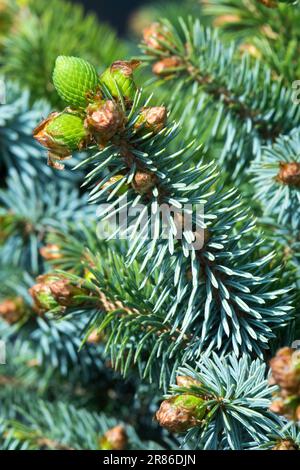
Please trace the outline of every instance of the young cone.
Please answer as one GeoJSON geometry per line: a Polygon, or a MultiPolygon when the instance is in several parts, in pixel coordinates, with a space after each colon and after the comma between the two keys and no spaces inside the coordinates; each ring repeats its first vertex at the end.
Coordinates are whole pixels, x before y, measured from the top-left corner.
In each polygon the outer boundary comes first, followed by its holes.
{"type": "Polygon", "coordinates": [[[33,130],[33,137],[43,146],[48,149],[49,155],[49,164],[55,166],[59,169],[63,168],[63,166],[55,163],[56,160],[63,160],[70,157],[74,151],[83,149],[89,140],[89,135],[84,126],[84,122],[81,116],[64,110],[62,113],[53,112],[33,130]]]}
{"type": "Polygon", "coordinates": [[[118,61],[114,62],[111,66],[104,71],[100,78],[101,83],[107,88],[110,93],[115,99],[119,99],[121,95],[129,105],[133,100],[137,89],[133,77],[133,73],[135,69],[139,66],[140,62],[135,60],[130,61],[118,61]]]}
{"type": "Polygon", "coordinates": [[[59,56],[56,60],[53,76],[53,83],[59,95],[66,103],[75,107],[85,107],[89,101],[89,97],[95,93],[99,84],[99,78],[95,68],[88,62],[80,58],[69,56],[59,56]]]}

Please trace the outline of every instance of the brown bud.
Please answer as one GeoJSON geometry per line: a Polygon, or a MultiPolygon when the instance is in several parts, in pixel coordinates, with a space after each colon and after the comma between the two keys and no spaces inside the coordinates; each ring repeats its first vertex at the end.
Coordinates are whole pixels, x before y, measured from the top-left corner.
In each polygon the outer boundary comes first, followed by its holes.
{"type": "Polygon", "coordinates": [[[299,393],[300,385],[300,368],[295,366],[295,360],[297,357],[297,353],[290,348],[286,347],[279,350],[274,358],[270,362],[270,366],[272,370],[272,376],[276,384],[278,385],[284,390],[290,394],[295,393],[299,393]]]}
{"type": "Polygon", "coordinates": [[[160,425],[172,432],[177,433],[184,432],[191,428],[200,424],[205,412],[203,405],[204,401],[202,398],[191,395],[186,394],[174,396],[162,402],[159,409],[156,413],[156,418],[160,425]]]}
{"type": "Polygon", "coordinates": [[[59,304],[60,305],[64,306],[68,306],[72,305],[72,300],[74,296],[74,287],[70,282],[68,279],[60,279],[58,280],[50,283],[50,290],[52,294],[59,304]]]}
{"type": "Polygon", "coordinates": [[[295,443],[295,442],[289,439],[284,439],[286,440],[281,440],[271,449],[274,450],[280,450],[278,451],[285,450],[298,450],[298,446],[295,443]]]}
{"type": "Polygon", "coordinates": [[[166,76],[170,75],[174,72],[174,68],[175,69],[182,65],[182,61],[179,57],[175,56],[171,56],[161,60],[155,63],[154,64],[152,68],[153,73],[159,76],[166,76]]]}
{"type": "Polygon", "coordinates": [[[115,135],[117,131],[124,128],[125,121],[125,117],[119,105],[114,101],[109,100],[98,103],[93,103],[88,106],[87,111],[87,116],[85,120],[85,127],[89,129],[99,144],[105,146],[110,139],[115,135]]]}
{"type": "Polygon", "coordinates": [[[17,323],[19,320],[23,318],[26,313],[26,308],[23,300],[21,297],[17,297],[13,299],[7,299],[0,303],[0,317],[8,323],[11,324],[17,323]]]}
{"type": "Polygon", "coordinates": [[[93,330],[89,335],[87,339],[87,343],[92,344],[99,344],[103,338],[103,334],[98,332],[97,330],[93,330]]]}
{"type": "Polygon", "coordinates": [[[148,26],[143,30],[143,35],[144,43],[150,48],[155,49],[161,51],[165,49],[164,45],[160,43],[160,41],[164,41],[165,42],[170,35],[166,27],[157,22],[155,22],[148,26]]]}
{"type": "Polygon", "coordinates": [[[108,430],[101,439],[100,442],[100,448],[103,450],[124,450],[127,446],[128,442],[128,438],[124,427],[125,426],[119,425],[113,428],[108,430]]]}
{"type": "Polygon", "coordinates": [[[40,253],[43,258],[48,261],[54,260],[61,259],[62,255],[60,252],[60,248],[58,245],[52,244],[48,244],[40,248],[40,253]]]}
{"type": "Polygon", "coordinates": [[[166,126],[167,116],[167,109],[163,106],[158,107],[144,107],[135,125],[135,128],[139,129],[140,127],[144,127],[154,133],[158,133],[166,126]]]}
{"type": "Polygon", "coordinates": [[[280,165],[280,169],[276,179],[280,182],[287,185],[293,186],[300,187],[300,163],[296,162],[290,162],[288,163],[280,162],[279,167],[280,165]]]}
{"type": "Polygon", "coordinates": [[[134,71],[140,66],[141,62],[142,61],[137,60],[125,61],[120,60],[113,62],[113,63],[110,68],[110,69],[112,73],[118,71],[122,72],[122,76],[128,77],[132,76],[134,71]]]}
{"type": "Polygon", "coordinates": [[[62,311],[67,307],[80,305],[82,302],[74,298],[78,295],[82,295],[87,294],[85,290],[72,284],[70,280],[54,274],[45,274],[47,275],[42,275],[37,278],[37,283],[28,290],[34,301],[34,308],[38,314],[42,314],[60,307],[62,311]]]}
{"type": "Polygon", "coordinates": [[[156,175],[152,173],[144,171],[137,171],[135,175],[134,179],[132,183],[133,188],[139,193],[142,194],[148,193],[155,185],[157,181],[156,175]]]}

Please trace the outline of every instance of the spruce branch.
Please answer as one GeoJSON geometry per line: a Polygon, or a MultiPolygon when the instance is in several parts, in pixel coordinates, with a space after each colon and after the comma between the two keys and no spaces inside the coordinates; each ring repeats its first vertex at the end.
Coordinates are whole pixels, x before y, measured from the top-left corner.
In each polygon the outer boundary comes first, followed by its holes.
{"type": "Polygon", "coordinates": [[[255,450],[299,450],[300,446],[300,433],[297,425],[289,423],[282,423],[285,424],[282,429],[278,428],[271,431],[274,431],[268,435],[268,441],[261,444],[252,448],[255,450]]]}
{"type": "Polygon", "coordinates": [[[265,440],[265,433],[267,429],[274,429],[279,423],[274,415],[268,411],[271,396],[272,388],[268,387],[266,377],[266,366],[258,360],[250,362],[248,356],[242,356],[239,360],[233,355],[219,358],[214,352],[210,358],[204,355],[195,368],[191,367],[179,368],[177,381],[178,385],[173,387],[172,393],[162,405],[156,416],[162,426],[167,425],[172,427],[174,432],[181,432],[184,421],[189,430],[184,437],[184,442],[193,448],[204,449],[219,449],[220,443],[223,449],[242,449],[247,442],[253,441],[260,442],[265,440]],[[188,420],[185,412],[190,416],[188,420]]]}
{"type": "MultiPolygon", "coordinates": [[[[106,255],[104,266],[100,252],[97,256],[97,243],[88,230],[83,231],[73,249],[66,249],[67,240],[64,236],[51,239],[61,255],[52,263],[65,267],[75,265],[76,272],[58,272],[68,285],[68,306],[61,291],[58,296],[50,286],[51,295],[59,305],[61,297],[64,315],[89,313],[91,321],[86,331],[86,338],[94,331],[105,334],[106,351],[110,353],[112,365],[128,377],[136,367],[142,378],[166,388],[175,376],[179,366],[202,359],[204,350],[231,354],[225,361],[215,355],[204,364],[202,371],[219,369],[206,390],[208,397],[215,393],[220,377],[233,376],[231,385],[227,383],[229,396],[240,378],[251,370],[251,384],[240,394],[245,406],[235,403],[236,397],[228,405],[231,414],[231,406],[235,406],[231,428],[226,414],[222,425],[223,414],[214,422],[220,404],[208,417],[205,429],[195,431],[196,446],[201,446],[241,448],[251,440],[261,441],[266,430],[275,426],[277,418],[266,410],[270,400],[265,378],[265,366],[258,360],[252,362],[243,352],[262,358],[276,332],[291,321],[292,297],[289,288],[279,279],[281,270],[273,260],[274,255],[269,252],[262,256],[260,234],[256,231],[255,224],[236,190],[224,188],[215,163],[204,164],[202,147],[190,140],[175,152],[169,151],[170,144],[178,133],[178,125],[166,123],[166,110],[143,101],[142,93],[134,86],[133,71],[138,63],[131,61],[117,61],[96,80],[85,80],[92,69],[79,59],[66,58],[58,60],[54,74],[59,93],[72,101],[72,113],[80,116],[82,127],[90,134],[84,145],[91,151],[89,157],[80,164],[80,168],[89,168],[84,184],[90,188],[90,203],[107,203],[99,215],[102,222],[125,207],[129,209],[143,202],[145,218],[140,233],[137,221],[130,215],[130,223],[135,220],[128,244],[112,245],[115,252],[106,255]],[[193,208],[200,203],[204,205],[204,216],[193,220],[196,233],[183,230],[183,238],[176,238],[183,215],[170,214],[168,220],[172,228],[166,240],[160,236],[161,226],[158,208],[162,203],[180,208],[187,204],[193,208]],[[151,229],[150,213],[155,215],[154,237],[144,237],[151,229]],[[199,250],[191,243],[200,235],[203,242],[199,250]],[[81,289],[80,293],[73,291],[73,287],[81,289]],[[249,415],[255,421],[250,424],[249,415]]],[[[56,132],[56,115],[51,115],[34,133],[51,153],[51,159],[59,161],[63,158],[62,149],[70,150],[69,139],[77,134],[77,128],[66,125],[67,132],[56,132]]],[[[122,233],[123,227],[118,224],[108,238],[115,238],[122,233]]],[[[201,409],[194,422],[205,419],[201,409]]],[[[70,110],[66,109],[61,115],[65,119],[70,110]]]]}
{"type": "MultiPolygon", "coordinates": [[[[125,95],[133,85],[131,63],[118,62],[110,68],[110,73],[115,74],[104,86],[100,84],[91,98],[101,110],[104,102],[110,101],[118,84],[116,107],[122,105],[125,118],[124,127],[112,126],[113,135],[105,141],[102,127],[95,125],[91,130],[91,137],[96,142],[98,138],[102,143],[90,147],[96,152],[80,165],[93,167],[86,177],[85,185],[91,185],[90,202],[109,202],[100,216],[102,220],[126,207],[130,208],[140,202],[144,204],[145,220],[141,231],[137,233],[139,218],[131,235],[127,261],[132,264],[138,257],[143,259],[140,270],[146,269],[146,275],[141,287],[155,271],[159,270],[155,292],[160,291],[154,307],[155,315],[163,306],[169,311],[164,321],[172,323],[172,334],[178,329],[182,332],[178,338],[178,344],[190,328],[197,339],[193,344],[193,354],[198,356],[204,348],[226,351],[234,350],[237,355],[247,351],[260,356],[274,335],[273,328],[282,327],[290,318],[291,306],[286,304],[288,290],[281,287],[276,278],[281,268],[270,269],[272,252],[261,258],[257,251],[258,239],[250,234],[256,229],[235,189],[225,191],[222,187],[214,163],[203,165],[201,148],[192,142],[170,155],[167,147],[177,131],[177,126],[172,124],[145,134],[144,127],[137,126],[146,107],[140,105],[141,93],[137,91],[132,101],[125,95]],[[162,203],[180,208],[185,204],[203,204],[205,216],[202,220],[193,219],[196,228],[196,235],[184,230],[182,240],[175,239],[181,222],[177,215],[169,215],[169,223],[173,228],[166,239],[160,236],[161,224],[158,208],[162,203]],[[151,227],[151,219],[148,214],[155,214],[155,229],[153,238],[145,237],[151,227]],[[202,237],[202,246],[198,251],[192,243],[198,236],[202,237]],[[197,152],[198,165],[190,166],[197,152]],[[109,98],[105,95],[108,85],[110,89],[109,98]]],[[[81,90],[82,64],[78,63],[78,83],[74,87],[74,94],[81,90]]],[[[118,235],[123,228],[119,224],[111,238],[118,235]]],[[[68,82],[69,72],[65,70],[65,87],[68,82]]],[[[46,127],[45,131],[51,139],[55,139],[46,127]]]]}
{"type": "MultiPolygon", "coordinates": [[[[223,149],[220,156],[220,164],[233,174],[233,178],[241,178],[241,171],[245,170],[254,157],[259,159],[261,144],[271,143],[279,134],[288,132],[299,123],[299,109],[292,101],[292,91],[285,88],[280,80],[273,80],[269,69],[258,61],[253,65],[246,54],[240,60],[236,60],[234,43],[227,47],[219,40],[217,31],[202,27],[199,21],[190,19],[186,23],[180,18],[178,27],[171,25],[167,20],[151,26],[144,31],[144,42],[141,47],[144,52],[142,60],[153,64],[153,72],[166,82],[174,84],[173,93],[178,83],[180,89],[191,92],[191,85],[194,85],[193,112],[199,116],[203,125],[199,127],[199,120],[197,120],[197,133],[202,132],[205,144],[223,142],[223,149]],[[285,118],[290,115],[288,124],[285,118]]],[[[190,135],[193,135],[193,130],[189,129],[190,135]]]]}

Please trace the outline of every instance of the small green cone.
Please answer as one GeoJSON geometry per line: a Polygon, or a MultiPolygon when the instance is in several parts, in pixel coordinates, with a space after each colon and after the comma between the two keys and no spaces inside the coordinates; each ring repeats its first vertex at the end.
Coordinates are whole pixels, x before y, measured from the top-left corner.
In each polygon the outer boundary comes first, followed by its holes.
{"type": "Polygon", "coordinates": [[[58,143],[67,147],[71,151],[79,149],[81,143],[86,137],[86,131],[84,127],[84,122],[82,118],[77,115],[68,113],[62,113],[50,122],[47,127],[47,133],[58,143]]]}
{"type": "Polygon", "coordinates": [[[88,131],[84,128],[84,119],[75,114],[65,111],[61,113],[53,113],[48,116],[49,117],[40,123],[33,132],[34,138],[42,145],[47,148],[53,159],[61,160],[70,157],[73,151],[82,149],[88,141],[88,131]]]}
{"type": "Polygon", "coordinates": [[[53,75],[53,83],[60,97],[68,104],[75,107],[85,107],[88,103],[88,95],[96,92],[97,87],[99,84],[99,78],[96,69],[88,62],[80,58],[69,56],[60,56],[57,57],[53,75]]]}
{"type": "Polygon", "coordinates": [[[101,83],[106,87],[114,98],[118,99],[120,94],[123,96],[124,100],[128,102],[132,102],[134,98],[137,88],[134,82],[133,75],[133,71],[137,68],[140,63],[139,61],[133,61],[135,60],[129,62],[125,61],[117,61],[112,64],[109,68],[104,71],[100,78],[101,83]]]}

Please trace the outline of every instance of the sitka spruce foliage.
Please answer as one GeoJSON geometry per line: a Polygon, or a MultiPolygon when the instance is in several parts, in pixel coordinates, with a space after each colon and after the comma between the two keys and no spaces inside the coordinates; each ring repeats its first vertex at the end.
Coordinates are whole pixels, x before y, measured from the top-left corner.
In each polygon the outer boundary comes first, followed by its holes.
{"type": "MultiPolygon", "coordinates": [[[[84,19],[81,12],[62,27],[49,5],[29,3],[25,11],[19,6],[19,14],[28,14],[41,29],[40,36],[58,42],[45,56],[45,73],[33,78],[39,59],[24,74],[24,83],[32,87],[32,97],[27,96],[24,113],[41,105],[33,97],[47,97],[55,108],[26,119],[14,104],[5,110],[1,130],[2,166],[7,173],[0,192],[0,339],[6,340],[8,363],[0,367],[0,449],[110,450],[153,449],[242,450],[299,450],[300,385],[299,353],[295,349],[299,335],[299,189],[300,109],[289,81],[296,74],[294,41],[300,25],[292,20],[285,64],[279,66],[282,42],[273,49],[272,61],[265,49],[254,58],[254,42],[247,46],[246,20],[259,41],[270,40],[270,29],[298,14],[298,2],[260,1],[203,2],[199,11],[187,1],[186,12],[193,11],[193,18],[163,20],[147,25],[143,33],[142,56],[130,58],[105,46],[100,56],[99,44],[105,44],[104,28],[94,30],[95,20],[84,19]],[[220,23],[223,9],[227,15],[240,10],[239,30],[234,31],[220,23]],[[148,77],[143,90],[137,86],[136,69],[143,69],[148,77]],[[47,17],[52,29],[43,31],[47,17]],[[33,139],[25,131],[30,124],[33,139]],[[213,27],[218,19],[221,32],[213,27]]],[[[12,74],[11,64],[19,65],[20,54],[11,35],[5,46],[8,73],[12,74]]],[[[74,8],[60,0],[52,3],[62,7],[62,18],[74,8]]],[[[26,51],[32,50],[38,29],[33,27],[26,51]]]]}

